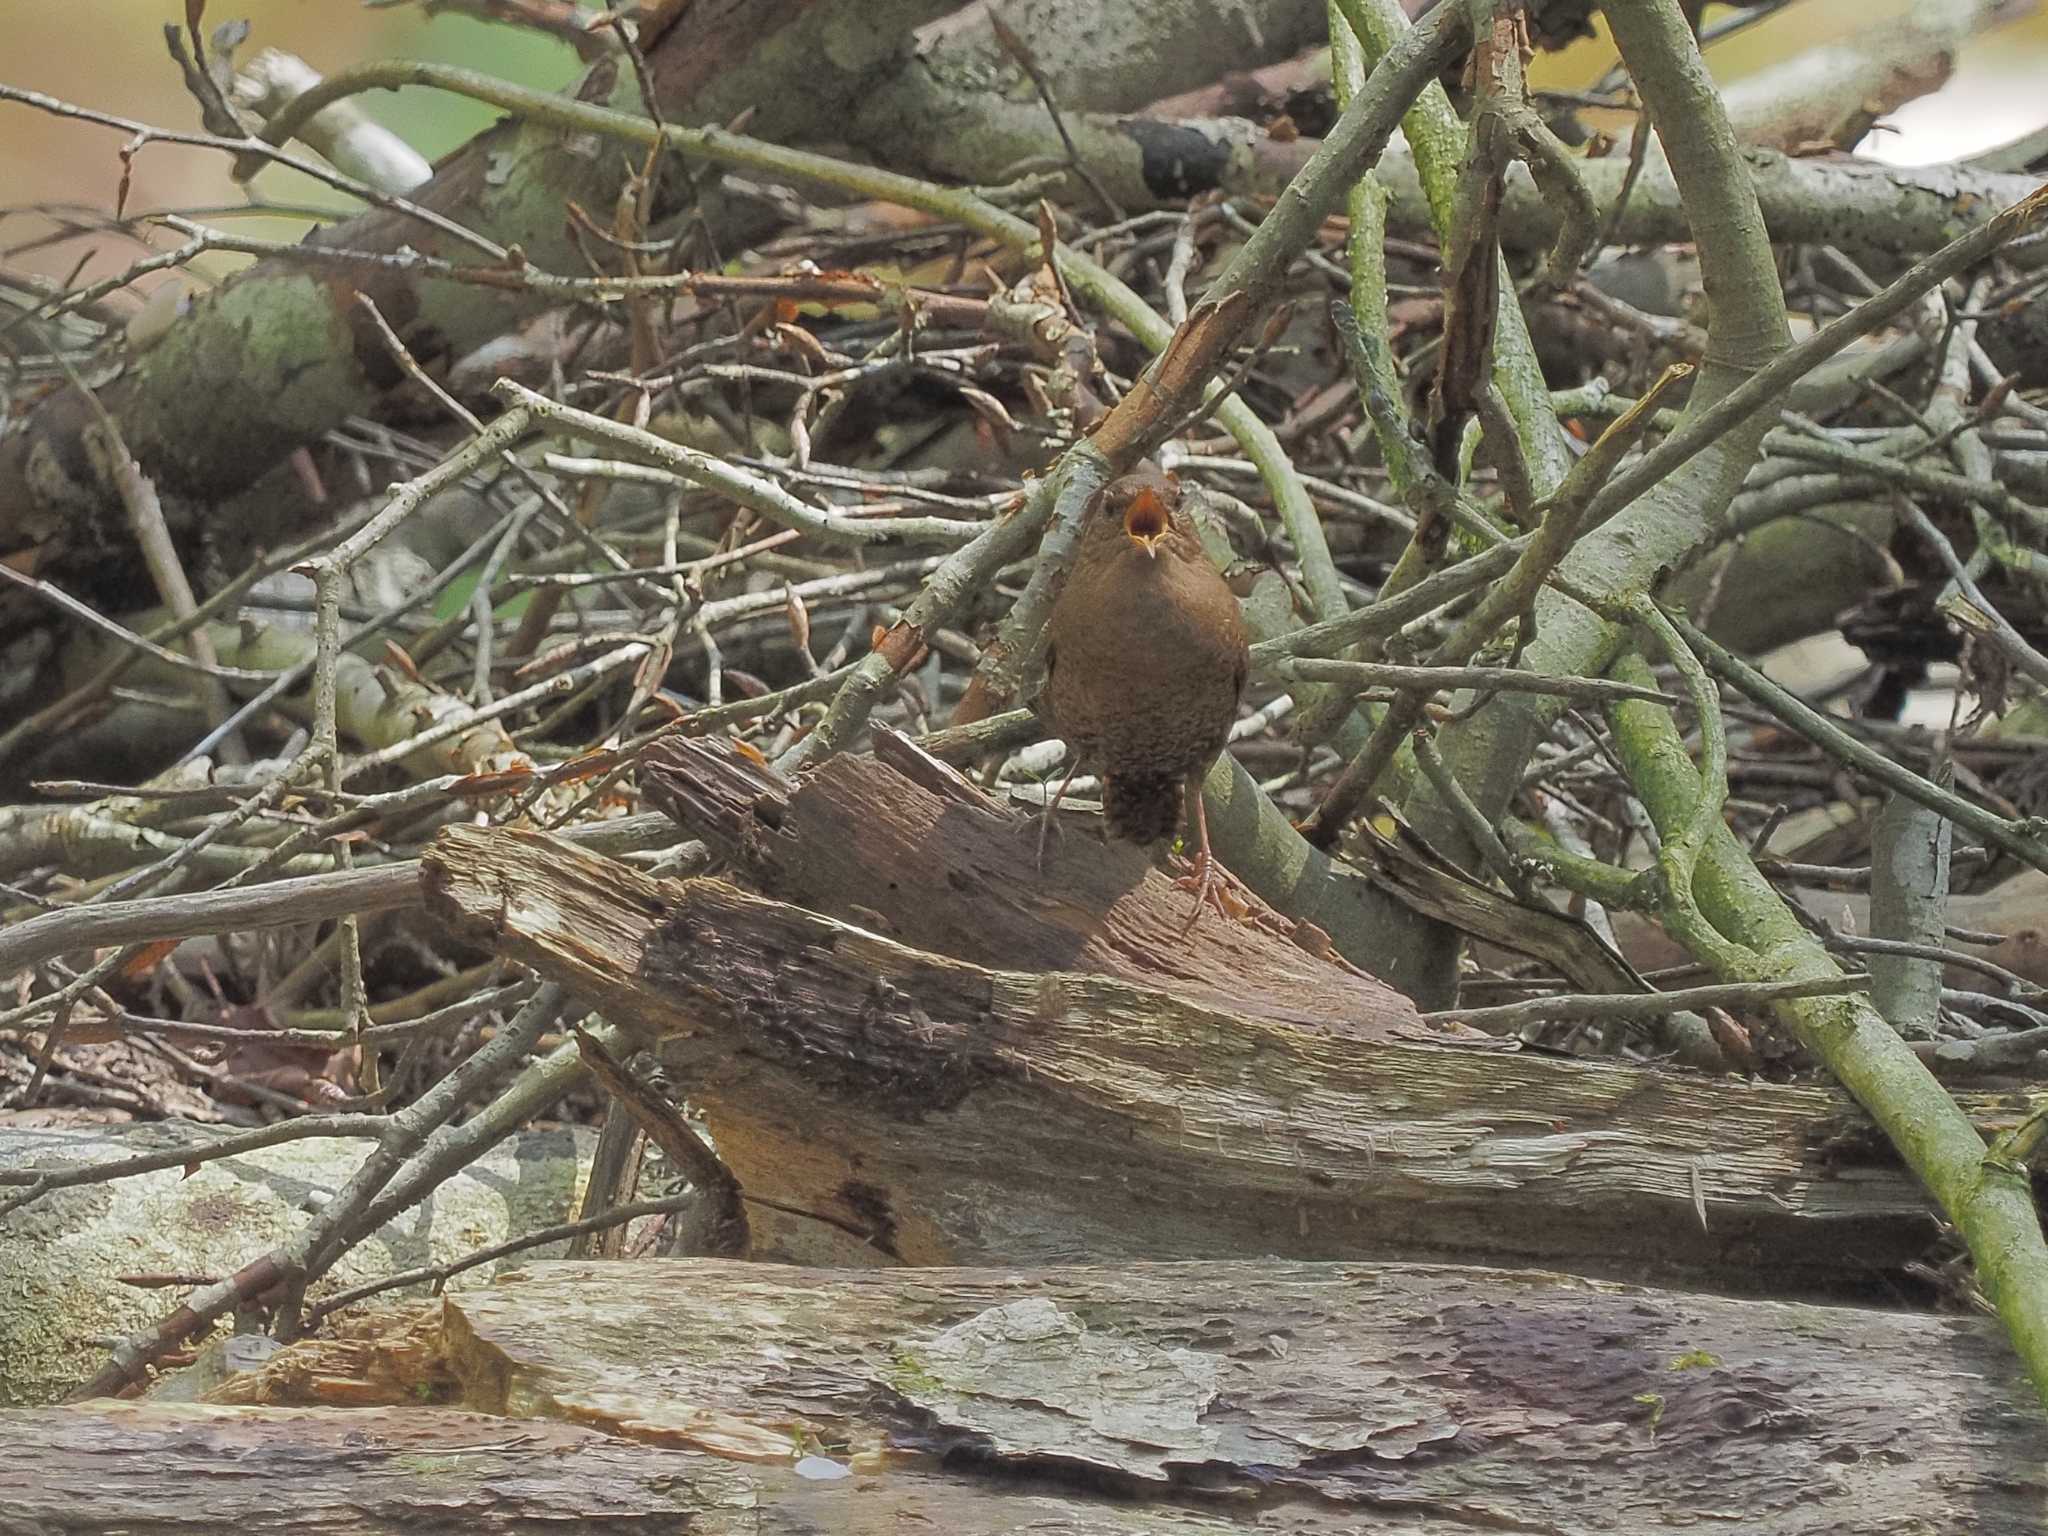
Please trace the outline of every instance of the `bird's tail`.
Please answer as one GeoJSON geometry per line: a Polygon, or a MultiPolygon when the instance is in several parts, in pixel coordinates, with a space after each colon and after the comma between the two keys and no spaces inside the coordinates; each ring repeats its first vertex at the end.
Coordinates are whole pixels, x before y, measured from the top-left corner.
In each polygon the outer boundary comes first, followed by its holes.
{"type": "Polygon", "coordinates": [[[1121,774],[1103,778],[1103,799],[1106,828],[1112,835],[1142,845],[1150,845],[1172,837],[1179,829],[1183,811],[1182,783],[1179,777],[1121,774]]]}

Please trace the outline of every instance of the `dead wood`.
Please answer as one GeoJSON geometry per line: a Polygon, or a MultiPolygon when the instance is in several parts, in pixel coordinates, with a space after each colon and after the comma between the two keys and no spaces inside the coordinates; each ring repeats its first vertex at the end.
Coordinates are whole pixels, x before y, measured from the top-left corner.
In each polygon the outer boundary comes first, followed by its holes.
{"type": "MultiPolygon", "coordinates": [[[[233,1530],[244,1536],[371,1536],[372,1532],[522,1534],[581,1529],[615,1532],[704,1532],[722,1536],[803,1530],[884,1531],[888,1524],[839,1524],[830,1511],[845,1504],[844,1493],[784,1468],[755,1468],[620,1440],[564,1423],[508,1422],[481,1414],[411,1406],[380,1409],[246,1408],[174,1403],[102,1403],[74,1409],[0,1413],[0,1534],[35,1536],[131,1531],[202,1536],[233,1530]]],[[[990,1501],[967,1490],[949,1505],[960,1512],[990,1501]]],[[[908,1489],[898,1510],[918,1510],[921,1501],[908,1489]]]]}
{"type": "MultiPolygon", "coordinates": [[[[36,548],[41,568],[106,582],[128,565],[105,557],[129,547],[119,502],[87,443],[102,409],[118,421],[126,445],[165,494],[173,532],[270,540],[290,493],[276,484],[246,502],[233,499],[288,454],[403,381],[354,299],[367,294],[420,360],[441,367],[550,302],[517,283],[520,268],[582,273],[590,259],[568,207],[610,208],[643,158],[597,139],[515,119],[502,120],[446,158],[411,203],[504,249],[505,287],[423,280],[414,262],[321,261],[323,251],[411,254],[478,266],[477,246],[399,206],[376,206],[315,231],[292,257],[264,259],[196,297],[166,338],[93,392],[59,387],[35,403],[0,444],[0,550],[36,548]],[[245,344],[251,315],[261,315],[269,333],[301,342],[261,362],[245,344]]],[[[775,140],[829,132],[910,42],[910,28],[951,8],[946,0],[866,0],[857,7],[798,0],[672,0],[650,8],[639,33],[654,99],[668,123],[726,123],[745,111],[752,133],[775,140]],[[801,88],[791,88],[790,59],[805,59],[801,88]]],[[[587,71],[571,92],[578,101],[638,109],[636,73],[614,53],[587,71]]],[[[745,205],[714,198],[704,215],[722,227],[718,244],[762,223],[745,205]]],[[[675,210],[694,183],[681,176],[655,200],[658,215],[675,210]]]]}
{"type": "MultiPolygon", "coordinates": [[[[999,953],[1012,929],[961,919],[980,882],[949,880],[989,832],[979,810],[882,780],[868,816],[855,790],[889,770],[846,758],[787,796],[749,802],[736,775],[726,780],[728,832],[751,868],[893,902],[858,926],[709,880],[661,881],[536,833],[448,828],[423,863],[428,908],[469,938],[569,985],[618,1023],[689,1040],[685,1083],[755,1207],[810,1214],[783,1228],[757,1219],[753,1252],[846,1262],[1013,1263],[1277,1254],[1301,1258],[1458,1257],[1551,1262],[1611,1275],[1663,1274],[1781,1292],[1866,1290],[1925,1250],[1935,1231],[1924,1197],[1847,1097],[1832,1089],[1744,1083],[1419,1040],[1423,1026],[1401,1010],[1305,1023],[1301,988],[1225,1009],[1179,988],[1130,981],[1149,953],[1088,929],[1078,895],[1059,926],[1000,882],[989,903],[1018,902],[1016,953],[1035,962],[1057,941],[1079,960],[1108,954],[1123,975],[993,968],[882,937],[881,925],[999,953]],[[909,892],[887,895],[891,869],[909,892]]],[[[1139,868],[1105,905],[1114,921],[1147,880],[1139,868]]],[[[1347,973],[1325,967],[1333,995],[1347,973]]]]}
{"type": "Polygon", "coordinates": [[[1410,999],[1337,959],[1317,932],[1261,907],[1257,924],[1230,925],[1211,916],[1184,932],[1190,900],[1135,847],[1068,829],[1048,841],[1042,870],[1036,865],[1037,822],[1002,810],[959,774],[894,733],[881,732],[877,757],[835,757],[798,788],[721,740],[676,738],[657,744],[641,762],[641,779],[649,800],[740,867],[749,883],[765,893],[882,933],[906,944],[992,967],[1022,971],[1083,971],[1155,987],[1206,1007],[1358,1033],[1359,1038],[1443,1039],[1448,1031],[1421,1024],[1410,999]]]}
{"type": "MultiPolygon", "coordinates": [[[[1250,1263],[856,1274],[701,1261],[536,1264],[446,1303],[435,1340],[403,1328],[393,1357],[435,1389],[454,1379],[461,1408],[345,1412],[289,1407],[228,1410],[140,1404],[0,1415],[0,1530],[105,1530],[80,1516],[155,1530],[282,1529],[281,1508],[299,1530],[545,1530],[544,1519],[579,1515],[609,1530],[812,1531],[1312,1532],[1695,1531],[1702,1520],[1783,1536],[1862,1531],[2012,1536],[2039,1531],[2048,1440],[1995,1324],[1869,1310],[1753,1302],[1608,1286],[1557,1275],[1430,1267],[1250,1263]],[[1911,1362],[1915,1390],[1901,1393],[1872,1360],[1911,1362]]],[[[293,1364],[313,1343],[276,1356],[248,1394],[279,1404],[349,1391],[293,1364]]]]}

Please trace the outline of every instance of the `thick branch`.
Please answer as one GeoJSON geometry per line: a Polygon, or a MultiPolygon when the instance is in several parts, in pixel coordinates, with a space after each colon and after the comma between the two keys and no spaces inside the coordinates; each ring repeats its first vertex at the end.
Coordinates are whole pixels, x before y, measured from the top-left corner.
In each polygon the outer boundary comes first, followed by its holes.
{"type": "MultiPolygon", "coordinates": [[[[192,310],[98,393],[135,456],[168,497],[218,502],[247,486],[292,450],[360,411],[404,378],[355,300],[366,293],[422,362],[458,357],[548,301],[518,289],[421,280],[413,272],[318,264],[321,249],[474,257],[448,235],[401,214],[374,210],[314,233],[304,254],[262,261],[193,299],[192,310]]],[[[723,122],[746,110],[754,133],[775,138],[828,132],[923,19],[949,8],[946,0],[830,0],[703,0],[686,8],[688,21],[649,37],[649,60],[664,119],[676,123],[723,122]]],[[[586,266],[567,207],[609,209],[634,163],[602,138],[565,134],[552,124],[508,121],[480,135],[441,167],[415,200],[549,271],[574,274],[586,266]]],[[[0,443],[0,551],[59,540],[58,547],[123,548],[118,500],[83,450],[83,431],[95,417],[83,396],[67,388],[39,403],[22,428],[0,443]]],[[[635,74],[616,56],[594,67],[574,90],[576,101],[638,110],[635,74]]],[[[727,214],[716,206],[705,211],[715,225],[727,214]]]]}

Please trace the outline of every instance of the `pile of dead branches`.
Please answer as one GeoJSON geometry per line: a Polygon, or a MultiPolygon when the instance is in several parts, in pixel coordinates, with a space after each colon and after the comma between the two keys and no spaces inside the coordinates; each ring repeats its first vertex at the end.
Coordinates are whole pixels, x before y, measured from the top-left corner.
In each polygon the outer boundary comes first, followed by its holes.
{"type": "Polygon", "coordinates": [[[337,1288],[336,1264],[536,1116],[608,1117],[579,1206],[527,1240],[618,1246],[627,1224],[672,1252],[932,1264],[1285,1255],[1552,1262],[1582,1273],[1995,1309],[2048,1392],[2048,1266],[2031,1186],[2048,1027],[2048,467],[2041,147],[1903,172],[1850,154],[1874,113],[1928,88],[1996,6],[1962,4],[1719,94],[1678,4],[1611,7],[1614,78],[1564,97],[1530,84],[1532,51],[1580,30],[1573,6],[1318,4],[1008,4],[671,5],[567,28],[589,71],[563,96],[408,60],[315,74],[192,24],[172,37],[207,130],[175,133],[0,85],[0,105],[230,155],[255,196],[279,164],[345,189],[362,208],[286,245],[168,212],[65,213],[66,240],[148,252],[93,282],[10,278],[8,423],[0,441],[1,1117],[187,1118],[232,1128],[206,1144],[0,1170],[0,1227],[67,1191],[323,1136],[370,1147],[290,1236],[193,1285],[183,1307],[124,1339],[88,1391],[132,1385],[227,1313],[259,1304],[282,1339],[378,1284],[445,1279],[467,1260],[337,1288]],[[1182,930],[1167,878],[1089,831],[1093,780],[1075,777],[1047,856],[1033,822],[1071,763],[1037,710],[1047,620],[1092,496],[1144,459],[1174,471],[1254,636],[1247,700],[1204,795],[1219,857],[1249,891],[1242,918],[1182,930]],[[432,170],[363,111],[365,93],[401,87],[487,102],[502,122],[432,170]],[[213,286],[173,292],[164,275],[226,252],[246,260],[213,286]],[[688,1196],[633,1193],[646,1144],[688,1196]]]}

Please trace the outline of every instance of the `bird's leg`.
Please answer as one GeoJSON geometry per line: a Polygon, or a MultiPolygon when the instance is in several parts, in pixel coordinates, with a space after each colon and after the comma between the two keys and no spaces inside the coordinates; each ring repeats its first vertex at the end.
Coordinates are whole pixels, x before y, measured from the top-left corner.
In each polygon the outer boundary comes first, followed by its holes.
{"type": "Polygon", "coordinates": [[[1226,876],[1213,856],[1209,841],[1202,790],[1203,773],[1197,772],[1184,781],[1183,794],[1196,834],[1197,849],[1188,874],[1175,881],[1180,888],[1193,890],[1196,894],[1194,906],[1182,931],[1187,933],[1197,923],[1205,906],[1213,905],[1219,913],[1227,919],[1233,916],[1223,899],[1222,892],[1226,876]]]}
{"type": "Polygon", "coordinates": [[[1042,875],[1048,835],[1054,829],[1054,819],[1058,806],[1073,778],[1077,775],[1080,764],[1080,756],[1077,751],[1072,756],[1068,770],[1054,794],[1041,813],[1036,862],[1037,872],[1042,875]]]}

